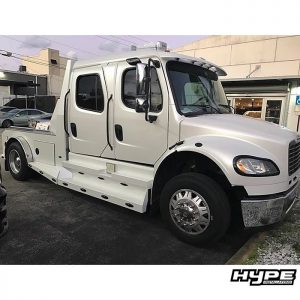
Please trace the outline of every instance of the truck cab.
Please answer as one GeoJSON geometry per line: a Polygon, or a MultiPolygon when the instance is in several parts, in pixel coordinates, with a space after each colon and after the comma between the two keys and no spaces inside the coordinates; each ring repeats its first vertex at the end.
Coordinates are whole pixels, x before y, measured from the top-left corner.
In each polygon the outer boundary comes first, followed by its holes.
{"type": "Polygon", "coordinates": [[[251,118],[233,114],[218,77],[227,73],[216,65],[205,60],[156,49],[129,52],[87,61],[68,62],[60,98],[55,109],[47,131],[12,127],[5,130],[2,137],[6,169],[18,180],[25,180],[33,169],[54,183],[142,213],[159,210],[171,231],[179,238],[189,243],[200,244],[217,239],[224,235],[232,219],[241,218],[245,227],[257,227],[281,221],[297,200],[300,160],[300,138],[297,133],[280,126],[251,118]]]}

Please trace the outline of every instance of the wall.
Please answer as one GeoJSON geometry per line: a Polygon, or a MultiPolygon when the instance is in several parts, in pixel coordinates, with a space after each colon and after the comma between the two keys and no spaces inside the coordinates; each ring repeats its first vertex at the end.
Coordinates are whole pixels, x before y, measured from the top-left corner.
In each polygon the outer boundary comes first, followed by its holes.
{"type": "Polygon", "coordinates": [[[48,89],[47,93],[50,95],[59,96],[62,84],[66,66],[67,62],[67,58],[61,57],[58,50],[47,48],[49,49],[44,49],[40,51],[39,55],[33,58],[23,58],[31,60],[35,62],[30,62],[23,60],[22,64],[26,66],[28,73],[40,74],[47,75],[48,79],[48,89]],[[51,63],[51,59],[57,60],[57,65],[51,63]]]}
{"type": "MultiPolygon", "coordinates": [[[[289,105],[287,114],[288,114],[287,120],[287,124],[286,126],[291,129],[295,130],[297,129],[298,117],[300,114],[300,107],[298,106],[296,106],[296,96],[299,95],[300,95],[300,87],[298,86],[292,86],[291,88],[289,100],[289,105]]],[[[299,127],[298,131],[299,133],[299,129],[300,129],[299,127]]]]}
{"type": "Polygon", "coordinates": [[[214,36],[184,46],[173,50],[177,52],[195,57],[202,57],[223,67],[228,74],[226,79],[239,78],[245,78],[259,66],[259,69],[249,76],[252,78],[273,77],[295,77],[300,75],[300,36],[223,36],[214,36]]]}
{"type": "Polygon", "coordinates": [[[62,85],[63,81],[63,77],[61,76],[52,75],[48,75],[48,94],[51,95],[59,97],[60,95],[62,85]]]}
{"type": "Polygon", "coordinates": [[[195,57],[202,57],[224,68],[228,75],[219,79],[224,80],[247,80],[247,78],[255,79],[286,78],[290,79],[290,90],[287,99],[285,108],[287,117],[286,126],[292,130],[296,130],[300,108],[295,108],[295,103],[296,95],[300,95],[299,81],[300,75],[300,35],[289,36],[265,35],[250,35],[246,36],[236,35],[226,35],[222,36],[213,36],[203,39],[173,50],[173,51],[195,57]]]}
{"type": "Polygon", "coordinates": [[[10,95],[10,86],[0,86],[0,98],[5,97],[10,95]]]}

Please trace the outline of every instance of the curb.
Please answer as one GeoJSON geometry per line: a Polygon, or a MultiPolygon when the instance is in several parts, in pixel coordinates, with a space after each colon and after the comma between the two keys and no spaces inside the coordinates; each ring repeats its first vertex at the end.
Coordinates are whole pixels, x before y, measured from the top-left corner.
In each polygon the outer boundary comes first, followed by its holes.
{"type": "Polygon", "coordinates": [[[267,232],[263,231],[265,232],[260,232],[251,237],[232,257],[224,264],[227,265],[240,265],[245,263],[245,262],[253,252],[257,250],[259,243],[265,239],[267,235],[267,232]]]}

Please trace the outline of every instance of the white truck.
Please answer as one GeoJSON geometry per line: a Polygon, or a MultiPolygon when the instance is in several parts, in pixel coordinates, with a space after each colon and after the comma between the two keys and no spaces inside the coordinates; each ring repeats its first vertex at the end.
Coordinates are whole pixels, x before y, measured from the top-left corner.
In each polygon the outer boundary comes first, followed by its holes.
{"type": "Polygon", "coordinates": [[[263,121],[232,114],[218,76],[227,75],[223,69],[205,60],[156,49],[144,49],[86,61],[68,62],[61,93],[47,131],[13,127],[4,130],[2,137],[6,170],[17,180],[25,180],[33,169],[54,183],[141,213],[160,209],[161,215],[173,233],[186,242],[199,244],[220,238],[227,230],[231,219],[242,218],[245,227],[263,226],[281,221],[297,200],[300,160],[300,138],[297,133],[280,126],[263,121]]]}

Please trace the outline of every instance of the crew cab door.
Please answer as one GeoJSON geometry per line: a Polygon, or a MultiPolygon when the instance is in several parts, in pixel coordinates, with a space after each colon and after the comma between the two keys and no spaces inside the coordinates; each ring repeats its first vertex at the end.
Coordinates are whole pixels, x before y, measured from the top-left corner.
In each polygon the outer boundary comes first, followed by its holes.
{"type": "Polygon", "coordinates": [[[116,159],[127,161],[154,165],[156,161],[160,158],[167,149],[168,109],[168,93],[164,79],[164,75],[161,67],[156,69],[153,67],[151,72],[152,82],[151,88],[152,90],[152,106],[151,111],[157,114],[157,120],[152,123],[145,121],[145,113],[138,113],[135,111],[136,89],[136,75],[135,67],[131,66],[126,62],[118,64],[117,70],[115,94],[114,105],[114,119],[115,155],[116,159]]]}
{"type": "Polygon", "coordinates": [[[73,72],[70,91],[68,110],[68,123],[70,152],[86,155],[96,156],[100,156],[107,144],[106,129],[106,104],[107,97],[105,83],[101,66],[95,66],[82,69],[75,69],[73,72]]]}

